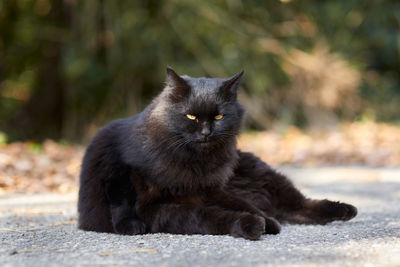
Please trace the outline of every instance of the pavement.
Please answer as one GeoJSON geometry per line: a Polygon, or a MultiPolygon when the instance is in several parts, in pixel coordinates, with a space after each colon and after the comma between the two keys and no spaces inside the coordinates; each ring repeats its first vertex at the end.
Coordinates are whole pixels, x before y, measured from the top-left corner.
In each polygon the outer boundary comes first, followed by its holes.
{"type": "Polygon", "coordinates": [[[320,266],[400,266],[400,168],[373,168],[351,167],[310,168],[279,167],[280,171],[290,176],[296,185],[309,197],[344,201],[357,206],[359,213],[357,217],[347,222],[335,222],[324,226],[314,225],[284,225],[280,234],[275,236],[265,235],[258,242],[226,236],[154,234],[128,236],[80,231],[76,227],[76,194],[18,194],[0,195],[0,266],[82,266],[105,265],[148,266],[320,266]]]}

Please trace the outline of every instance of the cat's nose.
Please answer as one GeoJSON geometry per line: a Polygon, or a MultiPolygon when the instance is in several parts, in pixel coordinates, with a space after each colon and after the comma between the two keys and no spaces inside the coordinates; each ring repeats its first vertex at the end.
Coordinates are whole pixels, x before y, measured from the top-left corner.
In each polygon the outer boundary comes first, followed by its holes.
{"type": "Polygon", "coordinates": [[[209,136],[211,132],[209,128],[210,127],[203,127],[201,131],[202,132],[200,132],[203,137],[207,137],[209,136]]]}

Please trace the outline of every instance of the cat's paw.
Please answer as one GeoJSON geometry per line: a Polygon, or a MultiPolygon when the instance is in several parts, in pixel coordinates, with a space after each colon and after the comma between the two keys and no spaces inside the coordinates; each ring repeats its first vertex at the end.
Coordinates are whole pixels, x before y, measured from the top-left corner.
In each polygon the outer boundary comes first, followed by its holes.
{"type": "Polygon", "coordinates": [[[357,214],[358,213],[357,208],[352,205],[345,203],[340,203],[340,202],[336,204],[338,204],[338,208],[340,211],[340,215],[339,220],[343,220],[346,221],[351,219],[355,217],[357,214]]]}
{"type": "Polygon", "coordinates": [[[264,218],[260,217],[260,216],[248,214],[241,217],[235,221],[232,227],[231,231],[231,235],[237,237],[242,237],[246,239],[253,240],[258,240],[262,234],[265,230],[265,222],[264,218]]]}
{"type": "Polygon", "coordinates": [[[265,218],[265,233],[268,234],[279,234],[281,230],[281,226],[279,222],[275,219],[271,217],[267,217],[269,218],[265,218]]]}
{"type": "Polygon", "coordinates": [[[327,222],[337,220],[341,220],[345,221],[349,220],[353,218],[357,215],[357,208],[349,204],[339,202],[335,202],[327,200],[323,200],[319,203],[318,208],[318,210],[323,220],[324,218],[327,222]]]}
{"type": "Polygon", "coordinates": [[[114,226],[114,229],[117,234],[128,235],[144,234],[146,230],[146,225],[142,221],[135,219],[128,219],[122,221],[118,223],[114,226]]]}

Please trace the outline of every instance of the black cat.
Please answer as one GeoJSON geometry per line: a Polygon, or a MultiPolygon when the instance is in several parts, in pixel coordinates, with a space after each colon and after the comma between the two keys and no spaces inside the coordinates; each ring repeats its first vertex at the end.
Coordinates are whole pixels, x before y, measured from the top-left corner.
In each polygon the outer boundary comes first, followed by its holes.
{"type": "Polygon", "coordinates": [[[238,151],[236,147],[236,137],[240,130],[244,109],[237,101],[237,90],[243,71],[230,78],[225,79],[193,78],[176,74],[171,68],[167,68],[167,86],[157,98],[141,113],[130,118],[117,120],[112,122],[100,130],[89,146],[84,157],[81,171],[78,209],[79,210],[79,229],[102,232],[111,232],[130,235],[157,232],[164,232],[184,234],[225,234],[255,240],[263,233],[276,234],[280,232],[280,222],[311,224],[323,224],[336,220],[349,220],[357,214],[356,208],[351,205],[327,200],[311,200],[304,197],[286,177],[276,172],[270,167],[252,154],[238,151]]]}

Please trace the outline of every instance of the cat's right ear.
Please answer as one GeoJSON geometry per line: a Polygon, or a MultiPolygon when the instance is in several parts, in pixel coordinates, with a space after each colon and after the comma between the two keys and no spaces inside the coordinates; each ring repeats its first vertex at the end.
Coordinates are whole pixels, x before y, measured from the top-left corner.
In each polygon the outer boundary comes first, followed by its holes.
{"type": "Polygon", "coordinates": [[[167,66],[167,86],[170,88],[171,92],[170,94],[171,98],[177,101],[181,100],[187,96],[189,92],[190,88],[184,79],[177,74],[171,67],[167,66]]]}
{"type": "Polygon", "coordinates": [[[226,79],[221,87],[221,89],[224,95],[229,99],[236,99],[237,95],[237,90],[242,77],[244,72],[244,70],[243,70],[231,77],[226,79]]]}

